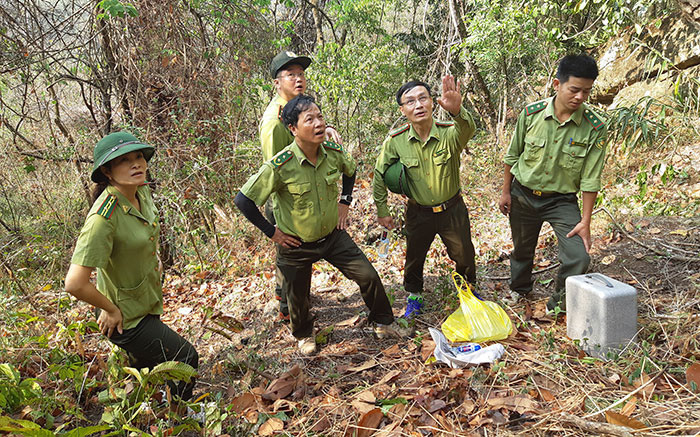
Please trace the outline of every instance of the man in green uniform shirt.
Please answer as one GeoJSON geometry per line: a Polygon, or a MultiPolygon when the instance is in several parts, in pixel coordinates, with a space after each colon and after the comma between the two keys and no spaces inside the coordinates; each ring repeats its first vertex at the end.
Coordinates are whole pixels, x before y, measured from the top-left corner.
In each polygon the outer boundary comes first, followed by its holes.
{"type": "Polygon", "coordinates": [[[460,191],[460,156],[475,131],[475,124],[472,118],[461,105],[462,99],[459,88],[453,77],[448,75],[442,79],[442,97],[436,100],[452,117],[454,121],[440,122],[432,117],[433,105],[429,85],[416,81],[409,82],[400,87],[396,96],[402,114],[408,119],[408,123],[392,131],[384,142],[376,163],[373,184],[373,192],[379,223],[389,229],[395,227],[387,205],[387,188],[384,178],[388,169],[399,160],[406,167],[407,187],[410,194],[406,215],[407,248],[404,275],[404,286],[409,295],[405,317],[410,318],[422,310],[423,270],[426,255],[436,234],[440,236],[447,249],[449,257],[456,263],[456,271],[473,284],[476,280],[475,253],[471,238],[469,216],[460,191]]]}
{"type": "Polygon", "coordinates": [[[502,213],[509,215],[514,247],[511,256],[511,302],[528,294],[533,288],[532,271],[535,248],[543,221],[550,223],[558,239],[560,267],[554,293],[546,305],[550,311],[558,306],[565,310],[565,281],[568,276],[586,273],[590,260],[588,253],[591,245],[590,228],[591,215],[597,194],[601,187],[600,177],[604,161],[607,130],[601,118],[584,102],[588,97],[599,72],[595,60],[588,55],[567,55],[560,61],[554,82],[555,96],[529,105],[519,115],[513,138],[504,159],[505,167],[503,188],[499,206],[502,213]],[[583,217],[579,209],[576,193],[582,191],[583,217]]]}
{"type": "Polygon", "coordinates": [[[313,322],[309,316],[310,284],[313,263],[323,258],[340,270],[345,276],[357,282],[362,296],[370,311],[369,320],[376,323],[375,332],[379,338],[398,335],[391,307],[380,279],[376,271],[345,230],[356,168],[355,162],[338,144],[325,141],[325,123],[319,108],[310,96],[300,95],[291,100],[283,109],[282,117],[296,139],[260,168],[244,185],[234,201],[247,218],[277,244],[277,268],[283,279],[283,290],[288,299],[292,335],[299,340],[299,350],[305,354],[315,353],[316,349],[313,333],[313,322]],[[275,211],[276,227],[266,220],[255,206],[264,204],[273,192],[278,196],[275,211]],[[338,195],[338,182],[342,175],[343,190],[339,201],[338,195]]]}
{"type": "MultiPolygon", "coordinates": [[[[289,130],[280,119],[282,108],[293,98],[305,92],[307,85],[305,75],[305,70],[311,63],[311,59],[305,56],[299,56],[290,51],[282,51],[274,57],[270,65],[270,71],[276,91],[275,95],[267,106],[259,125],[259,134],[262,147],[263,160],[268,161],[285,147],[294,142],[294,137],[289,130]]],[[[284,320],[289,320],[289,315],[286,298],[283,294],[279,274],[276,274],[276,296],[280,303],[280,317],[284,320]]],[[[266,204],[265,210],[268,220],[274,224],[274,196],[266,204]]],[[[339,134],[333,127],[326,126],[326,136],[337,143],[342,144],[339,134]]]]}

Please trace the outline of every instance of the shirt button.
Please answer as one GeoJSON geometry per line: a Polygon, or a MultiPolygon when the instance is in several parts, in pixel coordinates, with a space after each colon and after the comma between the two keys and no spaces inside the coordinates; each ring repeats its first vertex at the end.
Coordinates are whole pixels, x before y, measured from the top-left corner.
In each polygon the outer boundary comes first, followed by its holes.
{"type": "Polygon", "coordinates": [[[152,235],[150,238],[150,241],[154,241],[154,237],[152,235]]]}
{"type": "Polygon", "coordinates": [[[157,222],[153,222],[153,226],[156,227],[157,226],[157,222]]]}
{"type": "Polygon", "coordinates": [[[431,175],[428,173],[430,172],[426,173],[426,177],[427,176],[431,175]]]}
{"type": "Polygon", "coordinates": [[[152,255],[155,255],[157,253],[154,251],[153,250],[152,255]]]}
{"type": "Polygon", "coordinates": [[[144,224],[142,225],[146,225],[149,223],[145,222],[141,222],[144,224]]]}
{"type": "Polygon", "coordinates": [[[157,266],[153,269],[156,271],[158,271],[159,270],[157,266]]]}

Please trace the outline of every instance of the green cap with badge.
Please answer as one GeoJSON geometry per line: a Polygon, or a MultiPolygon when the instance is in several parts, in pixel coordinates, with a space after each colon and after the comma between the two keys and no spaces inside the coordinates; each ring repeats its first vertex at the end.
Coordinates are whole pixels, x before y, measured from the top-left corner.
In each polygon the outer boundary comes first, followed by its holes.
{"type": "Polygon", "coordinates": [[[395,163],[388,167],[383,176],[384,181],[388,189],[393,192],[411,197],[408,185],[406,169],[405,165],[400,161],[396,161],[395,163]]]}
{"type": "Polygon", "coordinates": [[[294,52],[288,51],[283,51],[276,55],[273,59],[270,65],[270,71],[272,78],[276,78],[279,71],[285,67],[292,64],[297,64],[301,66],[304,70],[309,66],[312,61],[309,57],[296,55],[294,52]]]}
{"type": "Polygon", "coordinates": [[[140,141],[129,132],[124,131],[112,133],[104,137],[96,144],[93,155],[93,170],[90,179],[98,184],[101,180],[102,173],[99,167],[120,156],[124,155],[133,151],[142,150],[145,160],[149,161],[155,152],[155,148],[140,141]]]}

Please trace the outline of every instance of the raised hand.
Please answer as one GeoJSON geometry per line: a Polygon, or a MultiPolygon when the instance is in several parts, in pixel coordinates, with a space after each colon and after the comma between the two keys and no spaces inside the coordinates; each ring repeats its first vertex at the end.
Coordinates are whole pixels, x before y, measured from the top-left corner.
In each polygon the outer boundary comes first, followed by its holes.
{"type": "Polygon", "coordinates": [[[441,107],[453,115],[457,115],[460,111],[461,108],[462,98],[460,91],[460,86],[459,82],[455,80],[454,76],[449,75],[445,75],[442,80],[442,95],[437,100],[441,107]]]}

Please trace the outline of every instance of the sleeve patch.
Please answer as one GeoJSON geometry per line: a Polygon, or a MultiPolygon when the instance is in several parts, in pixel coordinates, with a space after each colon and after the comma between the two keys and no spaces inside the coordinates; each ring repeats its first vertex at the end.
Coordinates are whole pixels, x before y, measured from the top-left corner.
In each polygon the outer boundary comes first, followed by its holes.
{"type": "Polygon", "coordinates": [[[439,127],[449,127],[454,126],[454,121],[436,121],[435,124],[439,127]]]}
{"type": "Polygon", "coordinates": [[[594,129],[594,130],[598,130],[604,126],[604,123],[601,118],[597,115],[590,109],[586,108],[584,111],[584,118],[590,122],[594,129]]]}
{"type": "Polygon", "coordinates": [[[280,167],[290,160],[293,156],[293,153],[291,151],[287,150],[279,154],[270,161],[272,165],[276,168],[280,167]]]}
{"type": "Polygon", "coordinates": [[[340,152],[344,151],[341,145],[338,144],[331,141],[326,141],[322,144],[324,148],[340,152]]]}
{"type": "Polygon", "coordinates": [[[527,106],[526,107],[525,111],[528,116],[536,113],[541,111],[547,107],[548,103],[548,101],[544,100],[546,101],[541,101],[531,104],[527,106]]]}
{"type": "Polygon", "coordinates": [[[407,123],[406,124],[399,127],[389,133],[389,134],[392,138],[397,136],[409,130],[411,124],[407,123]]]}
{"type": "Polygon", "coordinates": [[[114,195],[108,195],[102,204],[97,210],[96,214],[101,216],[107,219],[110,219],[118,203],[118,198],[114,195]]]}

